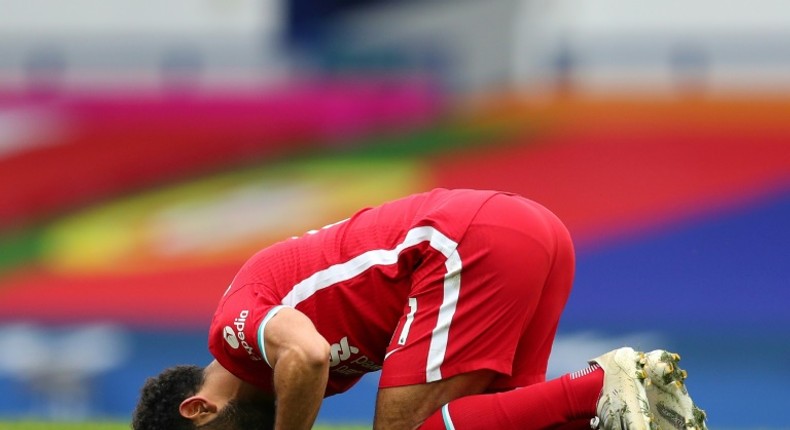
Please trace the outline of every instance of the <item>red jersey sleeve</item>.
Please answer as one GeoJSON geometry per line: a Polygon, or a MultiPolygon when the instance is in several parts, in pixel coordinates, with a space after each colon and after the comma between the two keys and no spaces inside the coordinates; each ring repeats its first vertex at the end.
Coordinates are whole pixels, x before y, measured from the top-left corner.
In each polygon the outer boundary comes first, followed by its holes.
{"type": "Polygon", "coordinates": [[[223,297],[213,318],[209,332],[209,350],[216,360],[226,369],[241,379],[254,385],[266,391],[273,392],[272,379],[272,370],[267,363],[258,338],[260,325],[272,309],[276,307],[278,303],[268,304],[257,295],[251,285],[246,285],[239,287],[231,287],[223,297]]]}

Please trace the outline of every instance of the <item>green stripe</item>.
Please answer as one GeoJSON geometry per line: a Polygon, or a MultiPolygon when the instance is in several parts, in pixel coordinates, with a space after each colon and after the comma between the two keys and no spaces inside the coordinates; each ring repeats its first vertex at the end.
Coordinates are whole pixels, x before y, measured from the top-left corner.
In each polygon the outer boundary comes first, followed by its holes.
{"type": "Polygon", "coordinates": [[[8,231],[0,233],[0,276],[16,267],[33,263],[41,257],[42,253],[42,230],[38,228],[32,228],[8,231]]]}

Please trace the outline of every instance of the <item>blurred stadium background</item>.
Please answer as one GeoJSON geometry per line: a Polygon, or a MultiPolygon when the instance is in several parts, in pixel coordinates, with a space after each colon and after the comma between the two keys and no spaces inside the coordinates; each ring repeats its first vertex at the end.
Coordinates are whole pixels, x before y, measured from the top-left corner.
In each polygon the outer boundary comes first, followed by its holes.
{"type": "MultiPolygon", "coordinates": [[[[342,218],[360,207],[438,186],[509,189],[544,203],[566,221],[577,243],[578,277],[551,359],[551,377],[579,367],[586,359],[625,343],[645,350],[660,347],[680,350],[694,397],[708,411],[711,428],[790,428],[786,416],[790,378],[790,55],[790,4],[782,0],[662,0],[444,0],[420,1],[332,0],[0,0],[0,419],[127,420],[143,380],[171,364],[209,362],[204,334],[216,302],[239,266],[256,248],[342,218]]],[[[327,400],[320,422],[370,423],[377,377],[372,375],[346,395],[327,400]]]]}

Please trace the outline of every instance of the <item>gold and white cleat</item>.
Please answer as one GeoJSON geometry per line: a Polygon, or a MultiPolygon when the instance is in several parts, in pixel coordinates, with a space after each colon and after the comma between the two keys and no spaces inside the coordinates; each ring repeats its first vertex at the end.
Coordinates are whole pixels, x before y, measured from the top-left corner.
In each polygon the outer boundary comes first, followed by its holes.
{"type": "Polygon", "coordinates": [[[603,430],[657,430],[649,405],[644,382],[648,376],[645,367],[647,360],[644,354],[636,351],[629,347],[624,347],[605,354],[590,361],[590,364],[598,364],[604,371],[604,384],[597,405],[597,419],[592,420],[591,427],[603,430]]]}
{"type": "Polygon", "coordinates": [[[645,354],[645,368],[647,375],[645,382],[646,393],[659,430],[707,430],[705,412],[694,404],[684,383],[688,373],[677,365],[680,355],[663,350],[655,350],[645,354]]]}

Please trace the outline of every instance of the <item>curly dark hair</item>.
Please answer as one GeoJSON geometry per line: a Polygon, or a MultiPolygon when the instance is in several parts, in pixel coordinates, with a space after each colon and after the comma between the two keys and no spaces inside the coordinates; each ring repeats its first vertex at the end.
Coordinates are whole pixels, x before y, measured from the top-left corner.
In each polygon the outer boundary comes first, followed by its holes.
{"type": "Polygon", "coordinates": [[[167,369],[155,377],[148,378],[141,390],[141,397],[133,414],[132,426],[133,430],[247,430],[256,429],[265,430],[272,429],[274,424],[274,404],[270,402],[257,402],[234,399],[221,409],[213,420],[205,424],[198,426],[180,414],[179,407],[182,401],[198,392],[204,381],[204,369],[193,365],[179,365],[167,369]]]}
{"type": "Polygon", "coordinates": [[[179,365],[167,369],[155,377],[148,378],[141,390],[141,397],[133,413],[132,428],[136,430],[194,430],[197,428],[192,421],[181,416],[179,412],[179,406],[184,399],[197,393],[204,380],[203,371],[201,367],[193,365],[179,365]]]}

